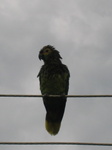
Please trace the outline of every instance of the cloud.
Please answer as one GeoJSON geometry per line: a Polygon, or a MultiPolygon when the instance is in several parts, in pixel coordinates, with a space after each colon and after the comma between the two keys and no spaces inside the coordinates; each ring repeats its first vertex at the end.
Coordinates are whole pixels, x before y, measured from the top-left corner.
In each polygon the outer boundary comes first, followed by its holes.
{"type": "MultiPolygon", "coordinates": [[[[105,1],[101,0],[96,1],[90,0],[62,1],[50,1],[52,0],[44,1],[34,0],[33,2],[28,0],[14,0],[10,1],[6,0],[1,0],[0,11],[0,21],[1,19],[0,28],[0,66],[1,70],[0,77],[0,93],[17,94],[40,94],[39,83],[37,75],[43,62],[38,60],[38,54],[40,49],[45,45],[50,44],[54,46],[59,50],[61,55],[63,58],[62,62],[67,65],[71,73],[69,94],[111,94],[112,83],[111,82],[111,77],[112,73],[111,68],[112,61],[111,60],[112,54],[111,50],[112,46],[111,42],[112,36],[112,23],[111,19],[112,15],[112,11],[111,7],[112,3],[110,0],[105,1]]],[[[45,113],[45,109],[41,98],[34,99],[22,98],[1,98],[0,103],[0,116],[1,120],[0,129],[0,141],[58,141],[105,142],[111,142],[111,99],[107,98],[101,99],[72,99],[68,98],[65,114],[62,123],[61,129],[58,135],[54,137],[50,136],[46,131],[44,125],[45,113]]],[[[41,148],[38,146],[31,147],[16,147],[16,149],[34,149],[41,148]]],[[[52,149],[67,149],[68,147],[64,146],[52,146],[52,149]]],[[[90,149],[90,147],[76,146],[78,150],[90,149]]],[[[13,149],[13,147],[2,146],[3,150],[13,149]]],[[[49,149],[49,145],[48,147],[40,147],[43,149],[49,149]]],[[[105,147],[98,148],[103,150],[105,147]]],[[[75,147],[69,147],[71,150],[75,147]]],[[[91,147],[91,149],[95,149],[96,147],[91,147]]],[[[107,146],[105,150],[109,150],[107,146]]]]}

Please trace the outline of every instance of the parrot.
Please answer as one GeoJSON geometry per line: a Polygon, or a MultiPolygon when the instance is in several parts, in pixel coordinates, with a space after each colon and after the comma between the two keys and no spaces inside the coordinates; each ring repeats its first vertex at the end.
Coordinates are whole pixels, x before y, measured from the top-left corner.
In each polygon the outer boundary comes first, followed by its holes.
{"type": "Polygon", "coordinates": [[[50,135],[55,135],[59,132],[61,124],[62,119],[64,114],[67,98],[67,97],[63,96],[68,94],[69,84],[69,80],[70,74],[67,66],[62,63],[61,61],[62,57],[60,55],[59,51],[54,48],[54,47],[50,45],[46,45],[39,51],[39,55],[38,56],[40,60],[42,59],[44,63],[41,68],[37,76],[38,78],[39,76],[40,89],[41,93],[43,96],[43,101],[45,108],[46,112],[45,125],[46,129],[50,135]],[[60,95],[60,97],[55,97],[57,96],[51,97],[48,96],[51,95],[60,95]]]}

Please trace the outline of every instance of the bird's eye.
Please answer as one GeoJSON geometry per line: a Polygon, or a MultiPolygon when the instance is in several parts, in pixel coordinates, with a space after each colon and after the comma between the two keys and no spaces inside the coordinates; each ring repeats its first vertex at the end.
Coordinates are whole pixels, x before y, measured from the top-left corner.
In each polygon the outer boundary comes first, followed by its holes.
{"type": "Polygon", "coordinates": [[[48,50],[44,51],[48,53],[50,51],[48,50]]]}

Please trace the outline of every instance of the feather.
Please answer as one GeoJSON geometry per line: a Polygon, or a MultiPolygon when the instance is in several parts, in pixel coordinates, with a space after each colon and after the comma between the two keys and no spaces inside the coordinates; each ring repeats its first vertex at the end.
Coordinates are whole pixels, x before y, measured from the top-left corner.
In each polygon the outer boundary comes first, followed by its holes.
{"type": "MultiPolygon", "coordinates": [[[[40,51],[39,55],[39,59],[41,59],[44,61],[44,65],[42,66],[38,75],[40,83],[40,88],[42,95],[68,95],[69,81],[70,74],[68,69],[66,65],[62,64],[61,60],[62,58],[57,50],[52,46],[48,45],[49,46],[44,46],[40,51]]],[[[59,131],[65,108],[66,102],[66,97],[50,97],[44,96],[43,98],[43,102],[46,109],[46,118],[45,125],[48,132],[52,135],[56,135],[59,131]]]]}

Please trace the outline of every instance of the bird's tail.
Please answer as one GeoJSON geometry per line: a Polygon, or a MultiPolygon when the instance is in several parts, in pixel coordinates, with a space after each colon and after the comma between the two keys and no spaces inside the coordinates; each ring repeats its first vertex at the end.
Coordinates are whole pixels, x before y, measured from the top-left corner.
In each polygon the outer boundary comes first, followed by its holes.
{"type": "Polygon", "coordinates": [[[45,125],[46,129],[51,135],[55,135],[59,132],[60,128],[63,115],[64,111],[60,110],[59,112],[59,110],[55,112],[47,112],[46,117],[45,125]]]}
{"type": "Polygon", "coordinates": [[[45,122],[46,130],[52,135],[56,135],[59,131],[61,123],[62,122],[51,122],[46,120],[45,122]]]}
{"type": "Polygon", "coordinates": [[[49,99],[49,101],[44,101],[44,102],[46,109],[46,119],[45,123],[46,129],[51,135],[55,135],[59,132],[61,124],[61,123],[64,113],[66,103],[66,99],[65,98],[61,99],[63,98],[58,99],[56,98],[54,99],[49,99]]]}

